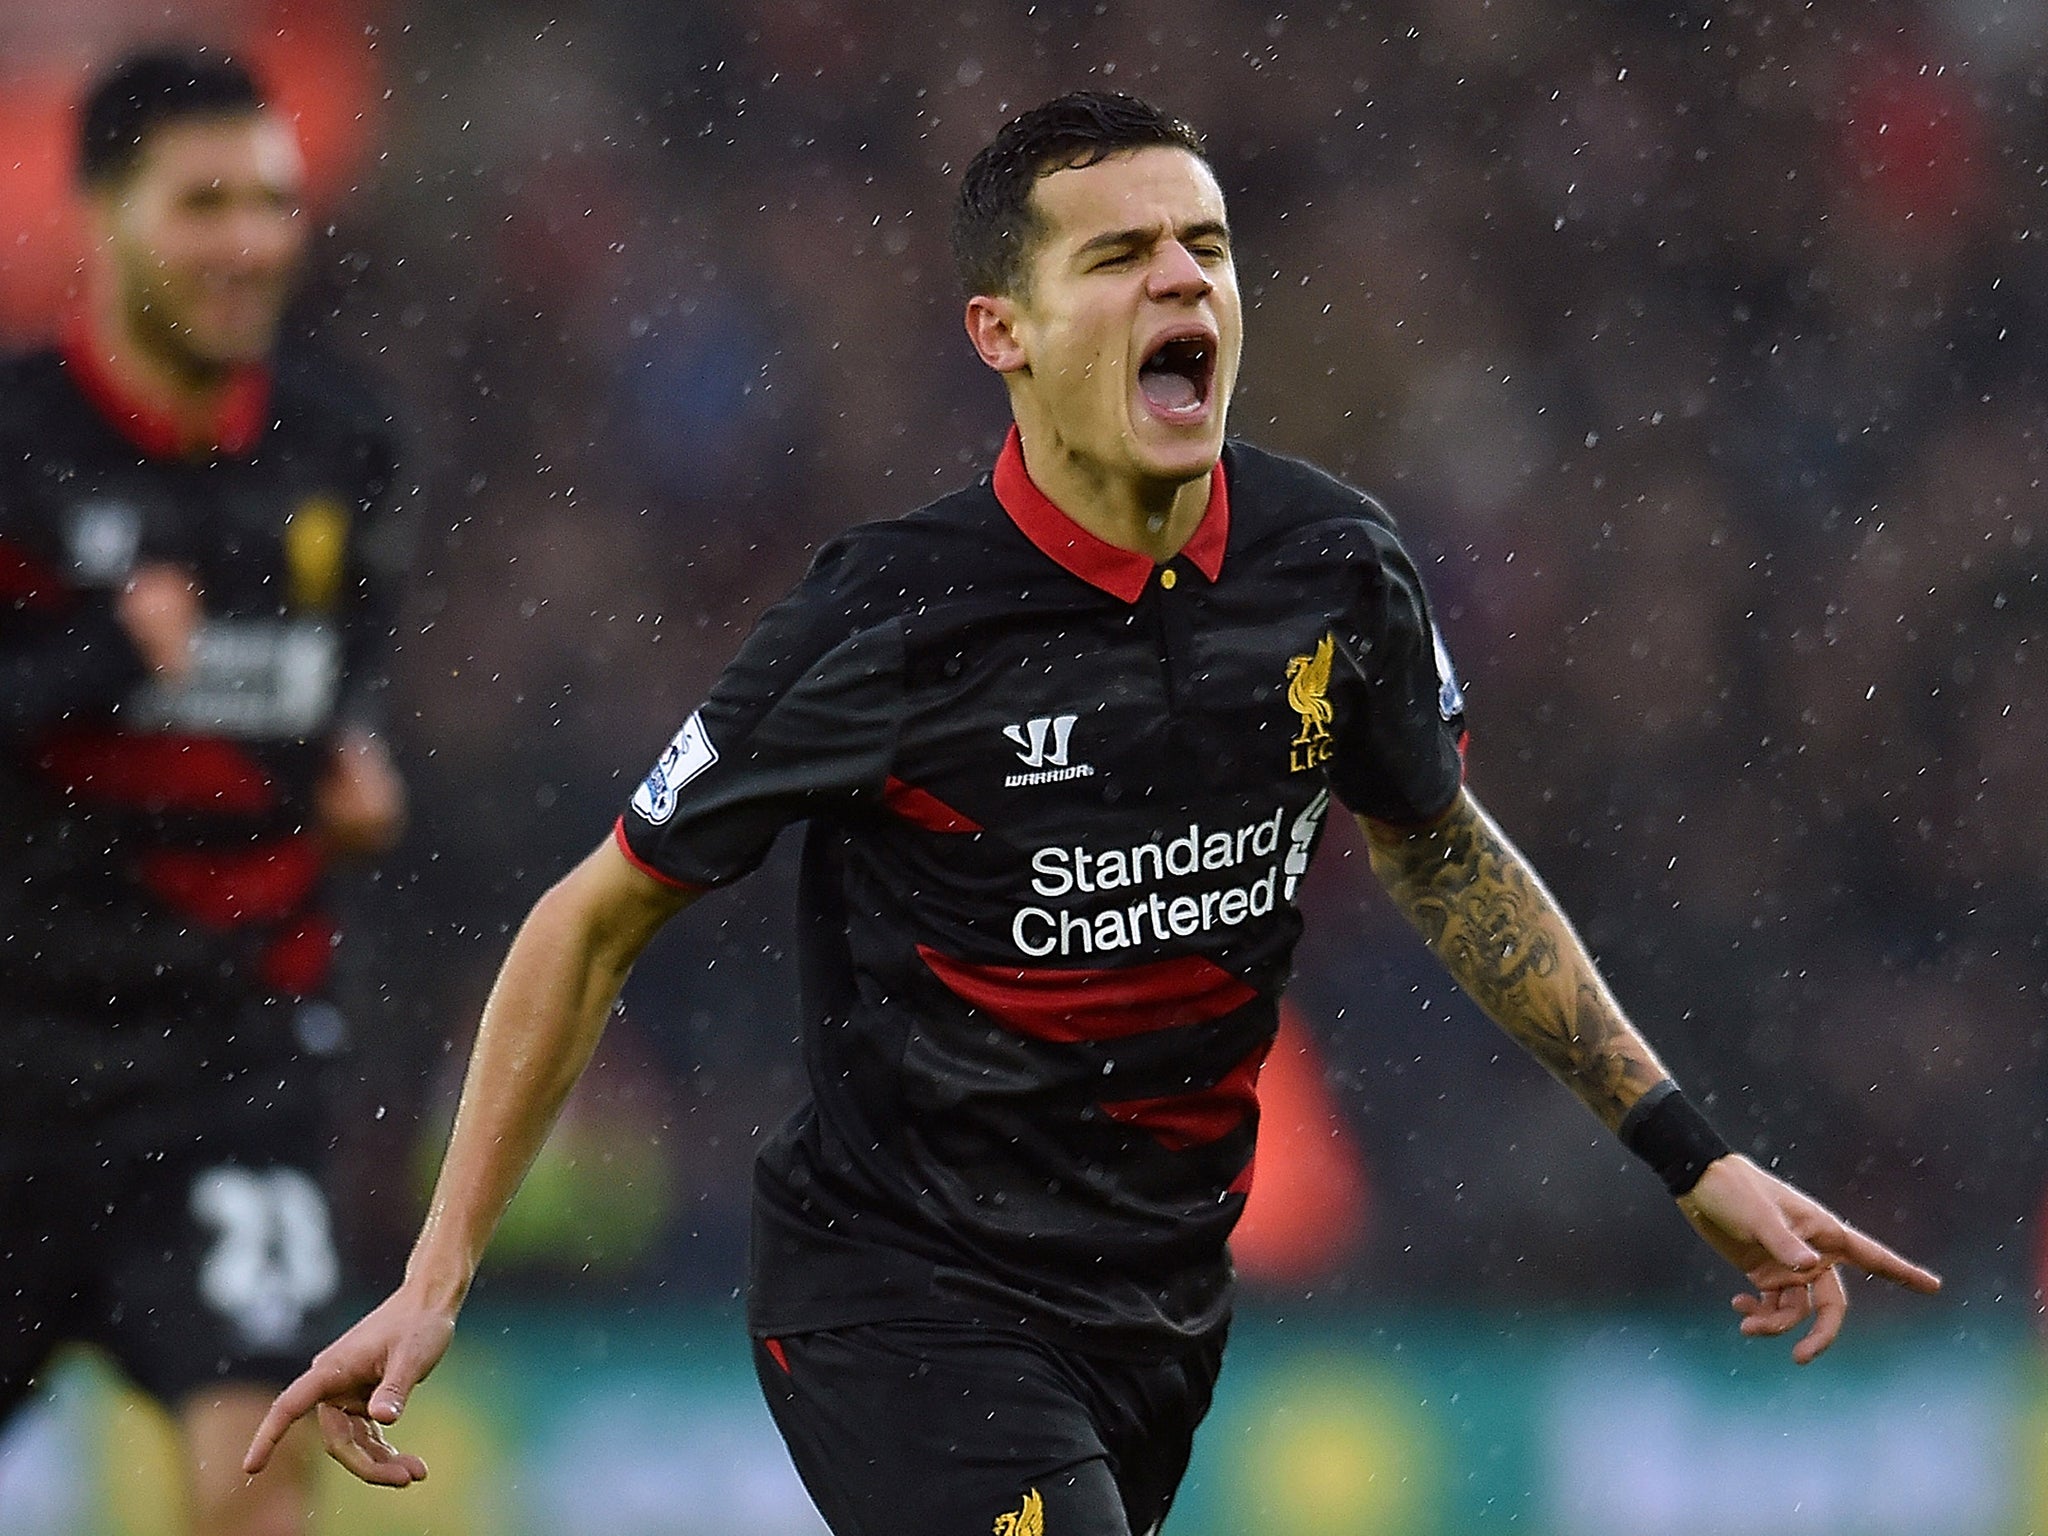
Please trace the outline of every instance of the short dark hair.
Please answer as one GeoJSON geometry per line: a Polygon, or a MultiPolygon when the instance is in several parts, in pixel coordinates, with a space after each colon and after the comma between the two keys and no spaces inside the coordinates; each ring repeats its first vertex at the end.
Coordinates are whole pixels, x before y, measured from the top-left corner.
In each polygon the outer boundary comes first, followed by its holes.
{"type": "Polygon", "coordinates": [[[90,90],[84,105],[79,144],[78,179],[89,188],[102,188],[118,181],[134,168],[150,135],[168,123],[194,118],[236,116],[261,111],[267,103],[249,70],[224,55],[199,48],[161,47],[129,54],[110,67],[90,90]]]}
{"type": "Polygon", "coordinates": [[[1064,95],[1016,116],[976,155],[963,176],[950,232],[956,272],[965,294],[1011,295],[1022,290],[1032,247],[1043,232],[1031,195],[1039,178],[1053,170],[1084,167],[1125,151],[1150,147],[1180,148],[1208,163],[1203,138],[1191,125],[1136,97],[1115,93],[1083,91],[1064,95]]]}

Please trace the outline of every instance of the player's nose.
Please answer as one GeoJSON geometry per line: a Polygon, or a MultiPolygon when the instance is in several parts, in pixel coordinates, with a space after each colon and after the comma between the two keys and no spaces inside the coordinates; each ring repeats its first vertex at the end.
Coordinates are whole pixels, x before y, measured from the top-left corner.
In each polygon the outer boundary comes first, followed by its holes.
{"type": "Polygon", "coordinates": [[[1186,247],[1177,240],[1170,240],[1162,244],[1153,262],[1148,285],[1151,295],[1156,298],[1199,298],[1207,295],[1213,285],[1200,263],[1186,247]]]}

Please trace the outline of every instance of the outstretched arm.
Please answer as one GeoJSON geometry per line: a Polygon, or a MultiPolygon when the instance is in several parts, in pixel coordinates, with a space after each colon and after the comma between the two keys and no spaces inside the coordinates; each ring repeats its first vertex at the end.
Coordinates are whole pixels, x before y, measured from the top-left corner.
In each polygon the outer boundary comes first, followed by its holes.
{"type": "Polygon", "coordinates": [[[401,1487],[426,1475],[425,1463],[388,1445],[381,1429],[397,1420],[410,1391],[441,1359],[487,1242],[592,1053],[630,968],[652,935],[691,898],[635,870],[609,839],[537,902],[512,943],[482,1015],[449,1143],[425,1221],[396,1292],[324,1351],[276,1400],[248,1449],[244,1470],[258,1472],[291,1422],[316,1409],[329,1454],[364,1481],[401,1487]]]}
{"type": "MultiPolygon", "coordinates": [[[[1471,795],[1463,791],[1444,816],[1422,828],[1396,828],[1362,819],[1376,874],[1455,979],[1505,1032],[1530,1051],[1611,1129],[1622,1129],[1631,1109],[1669,1079],[1665,1068],[1622,1012],[1578,936],[1532,868],[1471,795]]],[[[1838,1333],[1848,1300],[1836,1265],[1846,1262],[1923,1293],[1939,1289],[1939,1279],[1843,1222],[1818,1203],[1739,1156],[1726,1154],[1689,1171],[1674,1188],[1682,1211],[1707,1241],[1748,1276],[1756,1292],[1734,1299],[1746,1333],[1781,1335],[1812,1314],[1816,1323],[1793,1351],[1800,1364],[1817,1356],[1838,1333]]]]}

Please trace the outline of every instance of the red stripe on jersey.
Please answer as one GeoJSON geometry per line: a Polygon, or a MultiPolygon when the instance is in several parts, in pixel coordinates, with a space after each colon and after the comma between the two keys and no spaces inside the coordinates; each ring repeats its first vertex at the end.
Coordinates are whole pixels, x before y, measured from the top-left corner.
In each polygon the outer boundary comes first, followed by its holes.
{"type": "Polygon", "coordinates": [[[270,942],[259,959],[259,974],[271,991],[294,997],[305,997],[318,991],[330,972],[337,929],[325,915],[316,913],[308,916],[270,942]]]}
{"type": "Polygon", "coordinates": [[[629,863],[641,873],[669,888],[693,894],[700,894],[708,890],[708,886],[670,876],[642,859],[631,847],[626,837],[624,815],[617,817],[613,831],[615,844],[629,863]]]}
{"type": "Polygon", "coordinates": [[[270,811],[278,801],[275,785],[260,763],[243,748],[220,738],[172,733],[129,733],[90,729],[67,729],[47,735],[37,758],[37,767],[71,799],[153,811],[205,811],[255,815],[270,811]]]}
{"type": "Polygon", "coordinates": [[[59,575],[14,542],[0,538],[0,603],[10,604],[33,610],[50,610],[62,606],[66,594],[66,584],[59,575]]]}
{"type": "Polygon", "coordinates": [[[1100,1107],[1113,1118],[1143,1128],[1168,1149],[1177,1151],[1219,1140],[1238,1129],[1258,1109],[1257,1081],[1270,1045],[1262,1045],[1242,1059],[1211,1087],[1177,1095],[1101,1103],[1100,1107]]]}
{"type": "Polygon", "coordinates": [[[254,922],[279,920],[297,911],[312,893],[322,874],[325,861],[313,837],[298,835],[253,847],[229,850],[162,848],[145,851],[138,863],[143,882],[153,894],[182,913],[218,930],[254,922]]]}
{"type": "Polygon", "coordinates": [[[1202,956],[1188,956],[1113,970],[1030,969],[964,962],[919,944],[918,953],[935,976],[956,995],[1030,1038],[1065,1043],[1114,1039],[1220,1018],[1256,998],[1257,991],[1202,956]]]}
{"type": "Polygon", "coordinates": [[[884,785],[884,801],[895,814],[927,830],[945,833],[975,833],[983,830],[981,825],[925,790],[890,776],[884,785]]]}

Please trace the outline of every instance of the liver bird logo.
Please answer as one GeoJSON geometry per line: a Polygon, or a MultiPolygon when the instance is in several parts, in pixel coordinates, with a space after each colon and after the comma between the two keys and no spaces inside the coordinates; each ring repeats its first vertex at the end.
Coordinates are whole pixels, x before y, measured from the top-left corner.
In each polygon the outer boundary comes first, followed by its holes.
{"type": "Polygon", "coordinates": [[[1311,654],[1291,657],[1287,664],[1287,702],[1300,718],[1300,731],[1290,745],[1290,771],[1304,771],[1327,761],[1331,753],[1330,732],[1333,710],[1327,698],[1335,648],[1331,634],[1326,633],[1311,654]]]}
{"type": "Polygon", "coordinates": [[[1045,1527],[1043,1501],[1039,1492],[1035,1488],[1026,1492],[1021,1510],[1000,1514],[993,1523],[992,1536],[1044,1536],[1045,1527]]]}

